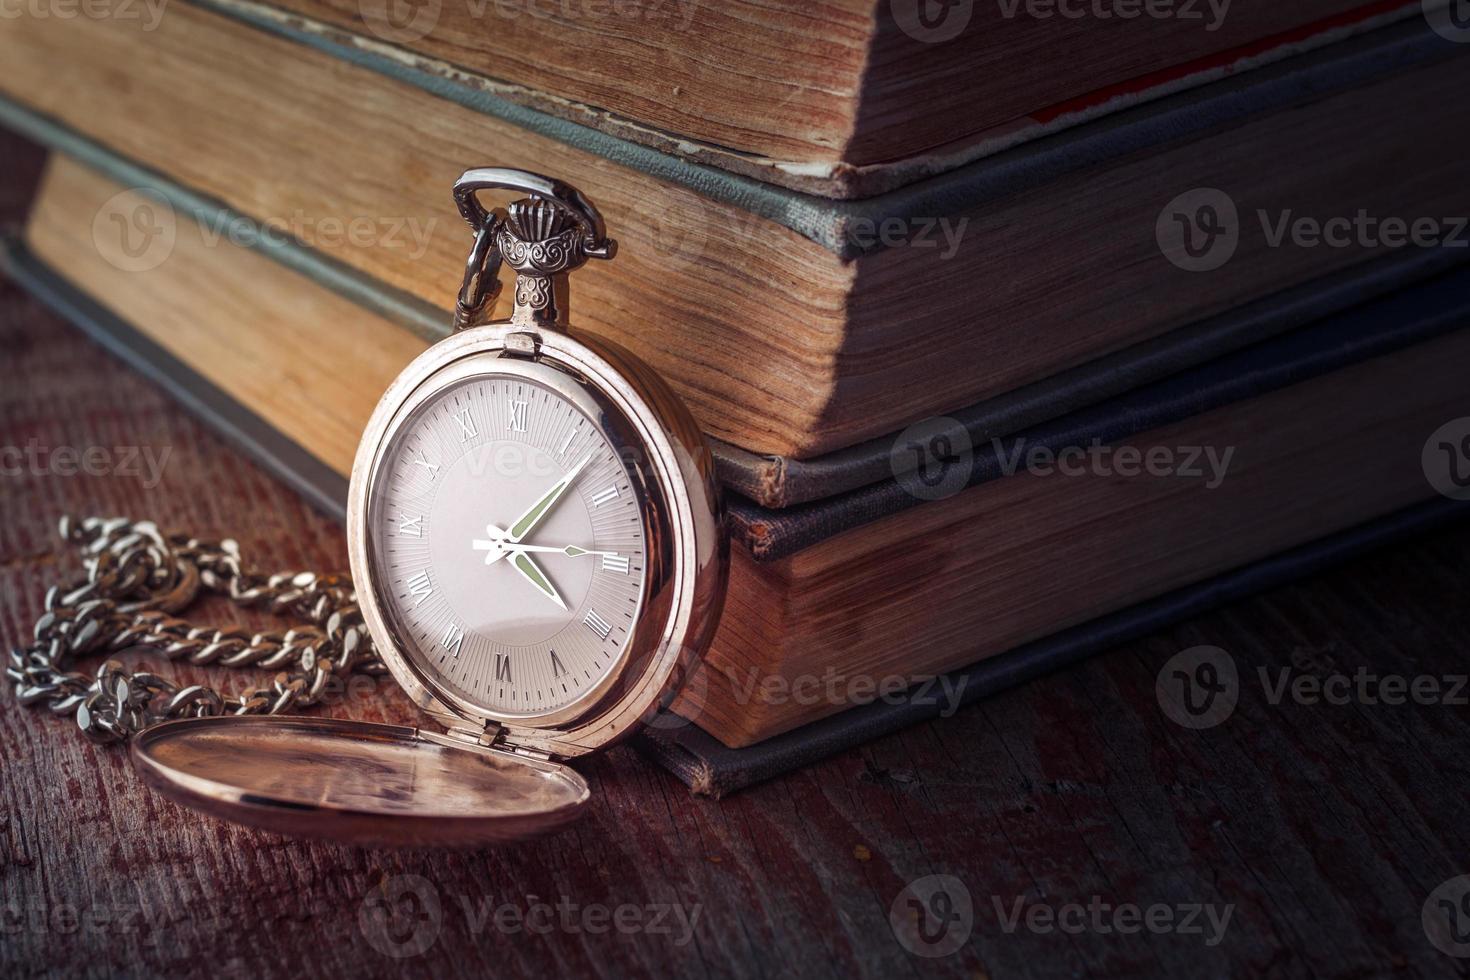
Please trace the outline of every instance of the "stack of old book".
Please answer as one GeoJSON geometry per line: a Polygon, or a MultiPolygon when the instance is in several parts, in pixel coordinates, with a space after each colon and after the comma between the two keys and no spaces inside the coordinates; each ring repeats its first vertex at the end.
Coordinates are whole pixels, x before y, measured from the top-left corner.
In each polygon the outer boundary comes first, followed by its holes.
{"type": "Polygon", "coordinates": [[[621,253],[577,275],[572,320],[628,346],[673,381],[715,443],[736,542],[730,597],[713,651],[674,709],[694,726],[663,718],[646,744],[701,790],[719,793],[1013,682],[1453,512],[1456,439],[1434,434],[1470,413],[1468,214],[1470,35],[1446,2],[1367,0],[1150,5],[1142,16],[1060,16],[1058,5],[776,0],[640,4],[191,0],[166,6],[117,2],[76,18],[27,14],[0,22],[0,123],[54,150],[23,237],[9,248],[10,272],[195,405],[326,506],[340,507],[357,434],[386,383],[424,346],[446,333],[469,239],[447,189],[465,167],[499,165],[552,173],[580,187],[601,207],[621,253]]]}

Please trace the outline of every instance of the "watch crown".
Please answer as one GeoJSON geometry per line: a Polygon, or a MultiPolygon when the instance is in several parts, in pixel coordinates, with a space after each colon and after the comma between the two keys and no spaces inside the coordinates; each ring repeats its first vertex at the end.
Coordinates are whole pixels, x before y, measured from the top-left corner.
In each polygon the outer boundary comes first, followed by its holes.
{"type": "Polygon", "coordinates": [[[502,261],[516,272],[515,305],[510,321],[523,329],[543,328],[564,330],[567,326],[568,275],[592,258],[611,259],[617,244],[607,236],[603,220],[595,207],[575,187],[552,178],[523,171],[498,168],[481,168],[467,171],[455,182],[455,202],[476,235],[456,312],[456,330],[481,322],[495,295],[495,274],[502,261]],[[475,197],[477,191],[496,188],[512,189],[533,195],[510,203],[504,210],[488,211],[475,197]]]}
{"type": "Polygon", "coordinates": [[[506,263],[519,274],[518,285],[528,278],[542,278],[571,272],[585,263],[588,257],[585,232],[566,209],[555,202],[543,199],[522,199],[510,204],[496,233],[496,245],[506,263]]]}
{"type": "Polygon", "coordinates": [[[570,227],[575,227],[575,222],[564,208],[543,198],[517,200],[507,207],[506,230],[524,243],[532,243],[546,241],[559,235],[570,227]]]}

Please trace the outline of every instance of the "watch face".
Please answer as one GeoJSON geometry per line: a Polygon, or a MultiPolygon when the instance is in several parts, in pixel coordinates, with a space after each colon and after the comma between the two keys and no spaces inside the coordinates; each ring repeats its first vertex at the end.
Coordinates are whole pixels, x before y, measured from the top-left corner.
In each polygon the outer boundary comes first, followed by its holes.
{"type": "Polygon", "coordinates": [[[382,456],[366,516],[375,591],[403,651],[429,682],[492,714],[510,717],[536,716],[560,710],[595,691],[619,663],[634,631],[646,592],[645,530],[637,491],[621,453],[589,411],[590,403],[518,375],[473,375],[433,394],[399,424],[382,456]]]}

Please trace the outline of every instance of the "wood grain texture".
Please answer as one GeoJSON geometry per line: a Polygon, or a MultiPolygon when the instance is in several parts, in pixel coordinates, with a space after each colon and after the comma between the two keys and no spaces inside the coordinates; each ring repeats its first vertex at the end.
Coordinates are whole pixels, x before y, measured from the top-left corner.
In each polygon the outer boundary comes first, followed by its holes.
{"type": "MultiPolygon", "coordinates": [[[[101,977],[203,974],[230,977],[367,976],[997,977],[1115,976],[1464,977],[1466,968],[1428,943],[1419,918],[1427,895],[1444,880],[1470,872],[1470,721],[1463,706],[1279,705],[1251,686],[1231,720],[1203,733],[1174,727],[1155,702],[1155,676],[1175,652],[1204,643],[1228,648],[1243,672],[1293,662],[1306,671],[1465,675],[1470,528],[1396,549],[1193,622],[951,716],[869,745],[719,803],[698,799],[627,749],[616,749],[584,768],[597,796],[588,819],[573,830],[535,845],[471,854],[369,851],[277,839],[196,817],[146,792],[119,751],[89,744],[68,724],[0,697],[0,975],[101,977]],[[1206,947],[1199,936],[1006,933],[993,902],[1088,903],[1095,897],[1114,904],[1215,903],[1234,909],[1222,943],[1206,947]],[[974,932],[960,953],[923,961],[901,949],[888,926],[889,908],[908,882],[938,872],[962,878],[975,902],[974,932]],[[653,932],[509,931],[481,911],[540,903],[606,908],[678,905],[697,918],[691,941],[653,932]],[[437,941],[413,959],[386,957],[365,934],[360,912],[409,875],[422,877],[439,901],[437,941]]],[[[43,468],[0,476],[0,637],[19,642],[38,613],[44,588],[75,568],[57,553],[52,524],[62,512],[146,515],[203,534],[234,535],[262,566],[329,568],[346,564],[342,532],[191,421],[176,405],[1,281],[0,446],[170,448],[169,463],[157,488],[127,475],[69,476],[43,468]]],[[[389,690],[331,706],[338,716],[411,721],[404,699],[389,690]]],[[[404,904],[401,937],[429,934],[435,920],[404,904]]],[[[201,620],[270,622],[211,607],[201,620]]]]}

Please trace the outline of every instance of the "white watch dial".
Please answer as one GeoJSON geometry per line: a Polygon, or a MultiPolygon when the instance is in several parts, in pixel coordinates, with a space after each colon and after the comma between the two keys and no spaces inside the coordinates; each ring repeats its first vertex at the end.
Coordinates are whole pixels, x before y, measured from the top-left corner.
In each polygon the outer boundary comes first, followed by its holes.
{"type": "Polygon", "coordinates": [[[484,375],[448,387],[423,404],[400,426],[385,453],[369,514],[369,537],[377,593],[406,653],[424,673],[460,698],[500,715],[527,716],[555,711],[590,693],[616,666],[630,641],[645,593],[645,532],[638,500],[622,458],[593,419],[557,391],[521,377],[484,375]]]}

